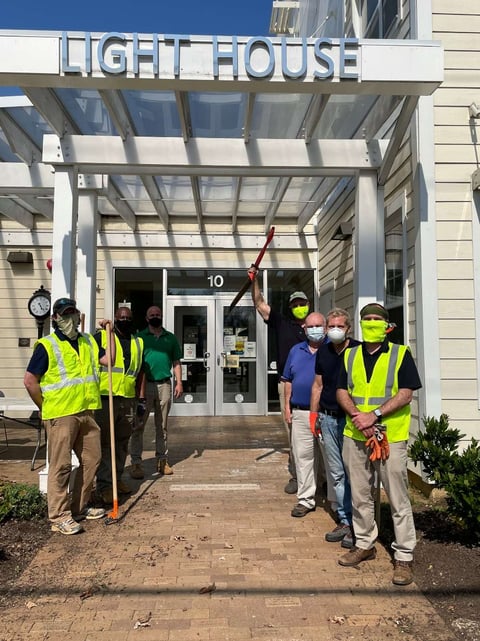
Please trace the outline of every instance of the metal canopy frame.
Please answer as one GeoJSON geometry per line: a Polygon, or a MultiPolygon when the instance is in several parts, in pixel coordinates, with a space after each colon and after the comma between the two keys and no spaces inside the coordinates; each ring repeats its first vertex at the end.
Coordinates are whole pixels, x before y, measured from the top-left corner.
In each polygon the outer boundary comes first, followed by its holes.
{"type": "MultiPolygon", "coordinates": [[[[212,45],[212,37],[192,37],[183,77],[153,79],[148,73],[126,74],[118,78],[95,70],[91,73],[61,74],[51,57],[59,53],[62,34],[46,32],[0,32],[0,53],[13,46],[14,60],[0,56],[0,84],[11,85],[14,79],[25,95],[0,99],[0,190],[0,216],[15,221],[24,229],[34,230],[37,220],[53,218],[55,173],[61,167],[74,169],[76,176],[98,176],[97,203],[99,219],[119,219],[134,233],[140,220],[156,224],[160,232],[170,232],[178,221],[203,234],[227,225],[233,234],[252,225],[304,231],[341,180],[369,170],[377,172],[379,186],[384,184],[403,139],[420,95],[430,95],[443,79],[443,52],[439,43],[408,41],[361,41],[361,80],[319,82],[306,78],[295,81],[275,69],[269,77],[251,79],[242,74],[229,79],[221,68],[215,78],[205,61],[212,45]],[[387,139],[380,134],[387,118],[393,118],[387,139]],[[370,134],[365,140],[361,125],[367,118],[370,134]],[[365,102],[368,95],[377,99],[365,102]]],[[[285,41],[272,37],[272,47],[276,54],[285,41]]],[[[290,39],[293,51],[300,49],[298,39],[290,39]]],[[[232,39],[225,38],[220,46],[231,46],[232,39]]],[[[247,39],[238,39],[241,47],[248,46],[247,39]]],[[[135,36],[125,35],[128,42],[135,36]]]]}

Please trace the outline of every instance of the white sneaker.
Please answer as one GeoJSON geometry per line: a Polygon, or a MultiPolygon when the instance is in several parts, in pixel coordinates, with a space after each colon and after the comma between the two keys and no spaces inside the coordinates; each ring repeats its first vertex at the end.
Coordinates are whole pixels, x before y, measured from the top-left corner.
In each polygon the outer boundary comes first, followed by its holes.
{"type": "Polygon", "coordinates": [[[106,513],[106,509],[100,508],[88,507],[82,511],[79,515],[74,515],[73,518],[77,521],[86,520],[96,520],[105,517],[106,513]]]}
{"type": "Polygon", "coordinates": [[[51,530],[66,535],[73,535],[79,533],[83,531],[83,527],[72,518],[68,518],[63,521],[59,522],[55,522],[51,524],[51,530]]]}

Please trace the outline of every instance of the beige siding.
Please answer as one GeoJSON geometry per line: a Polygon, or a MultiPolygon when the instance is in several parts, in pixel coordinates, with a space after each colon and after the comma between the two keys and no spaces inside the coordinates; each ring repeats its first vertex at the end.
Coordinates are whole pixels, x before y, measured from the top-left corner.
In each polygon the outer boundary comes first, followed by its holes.
{"type": "Polygon", "coordinates": [[[479,435],[478,422],[479,417],[476,349],[477,343],[474,300],[474,271],[472,238],[471,175],[478,166],[480,150],[477,142],[480,129],[478,122],[469,120],[468,106],[478,98],[480,70],[480,15],[478,2],[471,0],[452,2],[433,0],[433,37],[442,41],[445,49],[445,81],[435,94],[435,127],[436,191],[439,316],[441,371],[442,408],[449,416],[452,427],[457,427],[468,436],[479,435]]]}

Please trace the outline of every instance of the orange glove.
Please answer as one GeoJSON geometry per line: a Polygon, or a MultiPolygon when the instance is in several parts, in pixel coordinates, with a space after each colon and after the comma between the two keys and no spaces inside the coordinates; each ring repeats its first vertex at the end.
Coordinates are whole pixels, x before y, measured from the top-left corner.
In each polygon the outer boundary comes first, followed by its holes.
{"type": "Polygon", "coordinates": [[[383,433],[383,438],[380,443],[381,455],[381,459],[384,461],[388,459],[390,453],[390,449],[387,437],[386,432],[383,433]]]}
{"type": "Polygon", "coordinates": [[[375,435],[374,435],[368,439],[365,444],[367,448],[371,449],[371,452],[369,456],[369,460],[373,462],[382,458],[381,446],[377,439],[375,435]]]}
{"type": "Polygon", "coordinates": [[[310,429],[313,435],[316,437],[321,433],[317,426],[318,412],[313,412],[311,411],[309,415],[310,429]]]}

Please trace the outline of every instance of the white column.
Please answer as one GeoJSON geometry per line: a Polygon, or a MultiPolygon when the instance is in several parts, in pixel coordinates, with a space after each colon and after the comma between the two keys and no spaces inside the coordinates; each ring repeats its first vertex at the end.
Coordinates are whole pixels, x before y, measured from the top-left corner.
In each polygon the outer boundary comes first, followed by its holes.
{"type": "MultiPolygon", "coordinates": [[[[440,369],[437,261],[435,177],[434,110],[433,96],[420,97],[415,116],[412,122],[412,166],[414,170],[414,203],[416,218],[415,263],[415,307],[416,363],[424,386],[419,392],[419,416],[440,416],[442,411],[440,369]]],[[[432,39],[432,0],[416,0],[412,8],[412,37],[422,39],[432,39]]]]}
{"type": "Polygon", "coordinates": [[[93,332],[95,328],[96,316],[96,290],[97,268],[97,206],[98,198],[95,191],[80,191],[78,199],[78,245],[76,254],[77,260],[77,306],[85,316],[84,328],[86,332],[93,332]]]}
{"type": "Polygon", "coordinates": [[[77,208],[76,170],[72,167],[56,167],[55,176],[53,226],[52,269],[52,303],[58,298],[66,296],[75,298],[75,260],[77,208]]]}
{"type": "Polygon", "coordinates": [[[357,185],[355,199],[354,248],[354,299],[355,307],[354,312],[355,336],[361,337],[359,323],[359,311],[366,303],[374,301],[384,304],[384,244],[384,213],[383,190],[377,183],[377,172],[370,170],[357,172],[357,185]]]}

